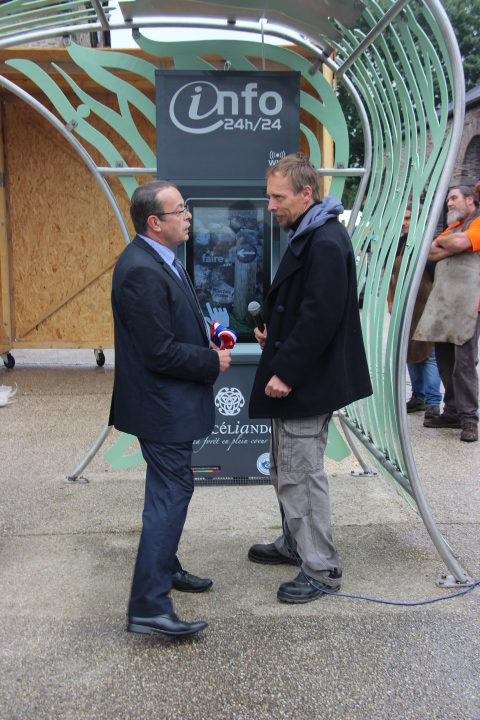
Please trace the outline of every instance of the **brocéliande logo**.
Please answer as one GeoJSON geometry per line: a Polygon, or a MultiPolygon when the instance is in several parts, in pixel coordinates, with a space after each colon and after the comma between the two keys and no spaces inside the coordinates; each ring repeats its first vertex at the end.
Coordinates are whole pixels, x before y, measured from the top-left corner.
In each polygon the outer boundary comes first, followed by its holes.
{"type": "Polygon", "coordinates": [[[259,91],[257,82],[248,82],[240,93],[230,90],[219,90],[214,83],[198,80],[184,85],[177,90],[170,101],[169,115],[172,122],[179,130],[192,134],[205,134],[213,132],[223,127],[224,130],[265,131],[281,129],[281,121],[279,117],[283,107],[283,100],[280,94],[272,90],[259,91]]]}

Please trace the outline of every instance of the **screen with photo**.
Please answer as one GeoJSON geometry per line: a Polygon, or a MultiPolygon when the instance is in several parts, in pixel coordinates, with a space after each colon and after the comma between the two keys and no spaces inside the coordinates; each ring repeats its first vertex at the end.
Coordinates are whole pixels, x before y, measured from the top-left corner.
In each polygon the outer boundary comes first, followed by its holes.
{"type": "Polygon", "coordinates": [[[192,216],[191,229],[191,240],[187,245],[187,264],[205,317],[209,325],[214,320],[236,331],[239,341],[252,342],[254,324],[247,305],[254,300],[262,304],[270,279],[270,255],[272,226],[267,199],[233,198],[206,199],[202,198],[188,198],[187,203],[192,216]]]}

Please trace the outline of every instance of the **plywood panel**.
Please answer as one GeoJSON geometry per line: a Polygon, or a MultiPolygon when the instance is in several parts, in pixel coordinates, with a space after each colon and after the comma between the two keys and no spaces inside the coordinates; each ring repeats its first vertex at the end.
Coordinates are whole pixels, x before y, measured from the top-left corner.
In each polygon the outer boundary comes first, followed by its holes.
{"type": "Polygon", "coordinates": [[[11,349],[11,329],[10,288],[10,278],[9,274],[10,270],[9,253],[7,229],[8,217],[7,219],[6,197],[4,183],[5,173],[3,134],[2,130],[3,124],[3,113],[0,113],[0,176],[2,180],[0,187],[0,352],[5,352],[11,349]]]}
{"type": "Polygon", "coordinates": [[[60,307],[57,311],[20,338],[22,343],[31,347],[45,347],[49,345],[59,347],[68,347],[72,346],[81,347],[113,347],[113,323],[110,305],[111,277],[112,269],[98,279],[60,307]]]}
{"type": "MultiPolygon", "coordinates": [[[[98,184],[77,154],[57,131],[35,111],[22,102],[5,105],[5,131],[7,186],[12,254],[13,313],[17,341],[39,339],[44,347],[47,341],[69,343],[96,338],[97,345],[108,346],[112,344],[110,297],[110,277],[112,265],[125,244],[115,217],[98,184]]],[[[123,212],[128,210],[128,199],[118,182],[114,180],[123,212]]]]}

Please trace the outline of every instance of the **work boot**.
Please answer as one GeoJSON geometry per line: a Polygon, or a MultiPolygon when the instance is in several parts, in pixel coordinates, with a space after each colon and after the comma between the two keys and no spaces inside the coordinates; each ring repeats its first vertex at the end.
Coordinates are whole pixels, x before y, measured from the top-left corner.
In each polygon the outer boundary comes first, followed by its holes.
{"type": "Polygon", "coordinates": [[[425,418],[437,417],[440,416],[440,406],[438,405],[427,405],[427,406],[424,417],[425,418]]]}
{"type": "Polygon", "coordinates": [[[413,393],[411,397],[406,404],[407,413],[411,413],[426,410],[427,406],[424,401],[414,394],[413,393]]]}
{"type": "Polygon", "coordinates": [[[450,428],[459,429],[461,426],[459,416],[449,415],[444,412],[438,416],[433,416],[425,417],[423,424],[425,427],[434,428],[450,428]]]}
{"type": "Polygon", "coordinates": [[[478,427],[477,423],[473,422],[465,422],[462,427],[462,431],[460,436],[460,440],[466,442],[474,442],[478,440],[478,427]]]}

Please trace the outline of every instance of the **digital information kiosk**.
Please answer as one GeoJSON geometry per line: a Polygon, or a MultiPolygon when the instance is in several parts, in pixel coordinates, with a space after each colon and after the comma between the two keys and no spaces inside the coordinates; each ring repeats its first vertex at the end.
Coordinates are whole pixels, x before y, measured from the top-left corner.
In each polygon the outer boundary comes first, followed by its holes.
{"type": "Polygon", "coordinates": [[[269,461],[270,419],[250,421],[248,417],[248,401],[260,351],[252,333],[254,324],[247,305],[255,299],[261,306],[285,246],[285,239],[267,206],[265,170],[287,154],[298,151],[300,131],[300,72],[168,71],[156,70],[157,141],[158,178],[168,179],[178,186],[192,215],[190,240],[178,253],[186,265],[195,287],[206,320],[210,325],[214,320],[236,331],[238,337],[230,370],[219,376],[214,388],[216,423],[211,435],[194,443],[193,466],[196,483],[254,482],[269,481],[269,461]]]}

